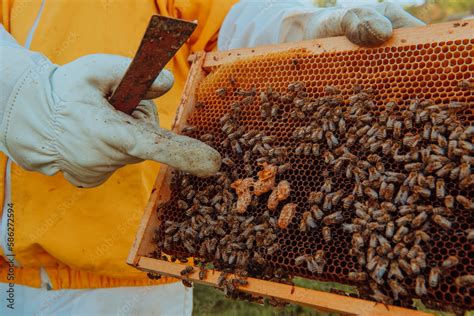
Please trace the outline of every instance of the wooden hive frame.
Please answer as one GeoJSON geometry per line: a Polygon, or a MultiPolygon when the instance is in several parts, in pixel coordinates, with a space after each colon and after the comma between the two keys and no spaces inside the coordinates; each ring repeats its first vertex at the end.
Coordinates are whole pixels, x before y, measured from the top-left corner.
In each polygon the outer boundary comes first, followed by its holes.
{"type": "MultiPolygon", "coordinates": [[[[262,47],[210,53],[199,52],[189,57],[192,64],[173,126],[173,131],[177,132],[181,130],[194,108],[196,101],[195,93],[199,84],[211,70],[220,65],[233,62],[239,59],[252,56],[264,55],[270,53],[303,48],[315,54],[336,51],[356,50],[360,48],[343,37],[330,38],[262,47]]],[[[372,315],[388,314],[393,315],[428,315],[424,313],[395,306],[388,306],[371,301],[340,295],[318,291],[248,277],[248,285],[239,288],[240,291],[260,296],[271,297],[311,307],[319,310],[349,314],[372,315]]],[[[184,278],[179,274],[185,265],[180,263],[173,263],[149,257],[155,249],[155,245],[152,241],[155,228],[159,226],[158,217],[154,215],[158,205],[169,200],[170,196],[169,184],[172,176],[171,169],[163,164],[160,170],[146,208],[133,245],[126,263],[143,271],[154,272],[177,278],[184,278]]],[[[395,30],[393,38],[381,47],[394,47],[441,41],[454,41],[473,37],[474,31],[474,20],[444,23],[428,26],[395,30]]],[[[185,278],[191,281],[208,285],[216,286],[220,271],[210,270],[204,280],[199,280],[198,271],[193,272],[185,278]]]]}

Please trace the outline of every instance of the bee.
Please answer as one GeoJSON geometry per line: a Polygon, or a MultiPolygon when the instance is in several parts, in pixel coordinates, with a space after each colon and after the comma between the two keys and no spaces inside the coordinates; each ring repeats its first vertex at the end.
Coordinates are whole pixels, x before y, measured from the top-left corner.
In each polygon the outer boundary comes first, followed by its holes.
{"type": "Polygon", "coordinates": [[[183,277],[184,276],[189,274],[194,270],[192,266],[186,266],[182,271],[181,269],[180,273],[183,277]]]}
{"type": "Polygon", "coordinates": [[[412,220],[411,225],[412,227],[416,228],[420,226],[427,220],[428,216],[429,215],[425,212],[421,212],[412,220]]]}
{"type": "Polygon", "coordinates": [[[312,144],[311,150],[313,155],[316,157],[319,157],[320,155],[320,145],[318,144],[312,144]]]}
{"type": "Polygon", "coordinates": [[[231,147],[233,152],[238,155],[241,155],[242,153],[243,152],[239,142],[236,140],[234,138],[231,142],[231,147]]]}
{"type": "Polygon", "coordinates": [[[403,296],[407,296],[408,294],[408,293],[405,288],[400,285],[398,281],[394,280],[388,280],[388,283],[392,291],[393,298],[396,300],[398,300],[400,295],[403,296]]]}
{"type": "Polygon", "coordinates": [[[354,195],[349,195],[345,197],[342,200],[343,204],[343,208],[345,209],[349,209],[352,205],[354,201],[355,198],[354,195]]]}
{"type": "Polygon", "coordinates": [[[376,248],[378,244],[378,240],[377,235],[376,233],[372,233],[370,236],[369,243],[369,247],[374,248],[376,248]]]}
{"type": "Polygon", "coordinates": [[[269,103],[269,101],[268,97],[266,93],[262,91],[259,96],[262,103],[269,103]]]}
{"type": "Polygon", "coordinates": [[[474,209],[474,203],[468,198],[462,195],[457,195],[456,197],[456,201],[460,204],[466,209],[469,210],[474,209]]]}
{"type": "Polygon", "coordinates": [[[289,163],[285,163],[285,164],[278,166],[278,171],[277,169],[278,174],[283,174],[287,171],[291,169],[291,164],[289,163]]]}
{"type": "Polygon", "coordinates": [[[221,97],[225,97],[227,93],[227,88],[223,87],[216,89],[216,91],[215,91],[217,95],[221,97]]]}
{"type": "Polygon", "coordinates": [[[458,183],[459,187],[463,190],[474,185],[474,175],[470,175],[470,176],[465,178],[458,183]]]}
{"type": "Polygon", "coordinates": [[[332,196],[332,200],[331,201],[333,206],[337,206],[341,200],[341,199],[343,195],[343,191],[341,190],[337,190],[339,191],[334,192],[332,196]]]}
{"type": "Polygon", "coordinates": [[[383,280],[382,279],[384,275],[387,271],[388,265],[389,265],[389,261],[388,260],[384,258],[378,257],[379,259],[373,271],[372,276],[375,281],[379,284],[383,284],[383,280]]]}
{"type": "Polygon", "coordinates": [[[426,284],[425,277],[421,275],[418,275],[416,279],[415,292],[419,297],[423,296],[427,294],[426,284]]]}
{"type": "Polygon", "coordinates": [[[270,115],[271,117],[275,117],[277,116],[279,111],[280,111],[280,109],[277,104],[273,104],[271,109],[270,111],[270,115]]]}
{"type": "Polygon", "coordinates": [[[312,215],[310,211],[305,211],[303,214],[300,224],[299,229],[304,232],[307,231],[307,228],[311,228],[309,229],[316,228],[317,226],[317,224],[312,215]]]}
{"type": "MultiPolygon", "coordinates": [[[[413,135],[413,134],[410,133],[405,135],[402,141],[403,145],[413,148],[417,146],[417,145],[421,139],[420,135],[418,134],[413,135]]],[[[408,128],[410,128],[409,126],[408,128]]]]}
{"type": "Polygon", "coordinates": [[[448,269],[452,268],[458,264],[459,262],[459,261],[458,257],[454,256],[449,256],[448,258],[443,261],[441,265],[443,269],[448,269]]]}
{"type": "Polygon", "coordinates": [[[304,147],[304,149],[303,153],[306,157],[307,156],[311,155],[312,151],[312,149],[313,145],[310,143],[306,143],[304,147]]]}
{"type": "Polygon", "coordinates": [[[178,200],[177,203],[178,210],[179,209],[185,210],[190,208],[189,207],[188,203],[186,203],[186,202],[182,200],[178,200]]]}
{"type": "Polygon", "coordinates": [[[408,197],[409,190],[408,186],[406,186],[402,185],[399,190],[394,200],[395,204],[403,205],[406,204],[408,197]]]}
{"type": "Polygon", "coordinates": [[[409,233],[409,230],[406,226],[402,226],[398,228],[398,229],[395,233],[393,237],[393,240],[397,242],[400,242],[405,235],[409,233]]]}
{"type": "Polygon", "coordinates": [[[339,158],[335,160],[333,169],[335,173],[337,173],[341,170],[342,166],[345,162],[345,159],[342,157],[339,158]]]}
{"type": "Polygon", "coordinates": [[[325,225],[322,229],[323,238],[327,243],[331,241],[332,240],[331,231],[330,227],[326,226],[325,225]]]}
{"type": "Polygon", "coordinates": [[[427,233],[422,230],[418,230],[416,231],[415,232],[415,244],[419,244],[422,241],[426,243],[427,242],[432,238],[427,234],[427,233]]]}
{"type": "Polygon", "coordinates": [[[381,205],[382,209],[383,209],[388,212],[395,212],[397,209],[395,205],[393,203],[389,202],[382,202],[381,205]]]}
{"type": "Polygon", "coordinates": [[[431,194],[431,191],[429,189],[418,186],[414,186],[413,191],[414,193],[419,195],[420,196],[425,198],[429,198],[431,194]]]}
{"type": "Polygon", "coordinates": [[[329,95],[333,95],[340,94],[341,92],[340,90],[333,86],[327,86],[324,88],[324,92],[329,95]]]}
{"type": "Polygon", "coordinates": [[[417,162],[413,163],[409,163],[404,165],[405,170],[410,171],[408,172],[419,171],[423,166],[424,165],[420,162],[417,162]]]}
{"type": "Polygon", "coordinates": [[[457,86],[462,89],[469,90],[473,90],[474,88],[474,86],[469,80],[465,79],[461,81],[460,81],[457,86]]]}
{"type": "Polygon", "coordinates": [[[461,158],[461,162],[465,162],[469,164],[470,165],[474,164],[474,157],[470,155],[463,154],[461,158]]]}
{"type": "Polygon", "coordinates": [[[403,226],[408,224],[413,221],[413,220],[415,216],[412,214],[410,213],[399,218],[395,221],[398,227],[403,226]]]}
{"type": "Polygon", "coordinates": [[[345,134],[346,132],[346,122],[342,116],[341,116],[339,120],[338,121],[338,130],[340,134],[345,134]]]}
{"type": "Polygon", "coordinates": [[[366,272],[349,272],[348,275],[348,279],[354,282],[361,282],[366,281],[368,277],[366,272]]]}
{"type": "MultiPolygon", "coordinates": [[[[364,240],[362,237],[360,233],[354,233],[352,236],[352,244],[353,248],[357,249],[361,249],[363,248],[365,243],[364,244],[364,240]]],[[[370,268],[369,270],[371,270],[370,268]]]]}
{"type": "Polygon", "coordinates": [[[431,131],[432,126],[431,123],[425,123],[423,129],[422,135],[423,139],[428,140],[430,139],[431,131]]]}
{"type": "MultiPolygon", "coordinates": [[[[413,275],[414,273],[410,264],[404,259],[403,258],[402,260],[403,256],[400,256],[399,260],[398,258],[398,264],[401,269],[408,275],[413,275]]],[[[401,250],[405,249],[407,248],[404,248],[401,250]]]]}
{"type": "Polygon", "coordinates": [[[402,250],[407,248],[405,248],[406,245],[402,242],[400,242],[396,244],[393,250],[393,253],[397,256],[399,256],[403,258],[403,256],[401,256],[402,250]]]}
{"type": "Polygon", "coordinates": [[[249,90],[245,90],[239,89],[236,91],[237,95],[244,96],[255,96],[257,92],[255,87],[253,87],[249,90]]]}
{"type": "Polygon", "coordinates": [[[433,288],[437,287],[440,277],[441,272],[439,268],[438,267],[434,267],[432,268],[431,268],[429,273],[428,282],[429,286],[433,288]]]}
{"type": "Polygon", "coordinates": [[[437,224],[443,228],[447,230],[448,230],[451,228],[452,224],[450,221],[441,215],[437,214],[437,215],[432,216],[432,220],[437,224]]]}
{"type": "Polygon", "coordinates": [[[181,131],[182,134],[188,135],[196,131],[197,129],[196,127],[192,126],[185,126],[181,131]]]}
{"type": "Polygon", "coordinates": [[[332,190],[332,182],[331,178],[326,178],[322,186],[321,187],[321,191],[323,192],[330,193],[332,190]]]}
{"type": "Polygon", "coordinates": [[[369,167],[368,170],[369,176],[368,180],[372,182],[378,180],[381,176],[381,175],[375,167],[369,167]]]}
{"type": "Polygon", "coordinates": [[[191,281],[184,279],[181,280],[183,285],[186,287],[192,288],[193,287],[193,283],[191,281]]]}
{"type": "Polygon", "coordinates": [[[364,220],[368,220],[370,219],[370,215],[367,214],[364,209],[356,206],[356,210],[355,213],[359,218],[364,220]]]}
{"type": "Polygon", "coordinates": [[[388,272],[388,278],[391,279],[395,278],[396,279],[400,280],[400,281],[404,279],[403,273],[402,272],[399,267],[399,265],[397,261],[392,261],[390,264],[390,268],[388,272]]]}
{"type": "Polygon", "coordinates": [[[386,305],[390,305],[393,304],[393,299],[388,296],[384,294],[379,290],[374,290],[372,295],[371,293],[370,297],[371,297],[376,301],[386,305]]]}
{"type": "Polygon", "coordinates": [[[436,194],[437,198],[442,199],[445,197],[445,183],[443,179],[438,179],[436,182],[436,194]]]}
{"type": "Polygon", "coordinates": [[[341,223],[344,219],[342,215],[342,212],[338,211],[324,217],[323,220],[323,221],[325,225],[331,225],[341,223]]]}
{"type": "Polygon", "coordinates": [[[438,145],[443,148],[446,148],[448,146],[448,142],[446,138],[443,135],[439,134],[437,136],[436,142],[437,140],[438,145]]]}
{"type": "Polygon", "coordinates": [[[343,226],[343,231],[350,233],[359,232],[360,232],[361,228],[361,226],[356,224],[350,224],[344,223],[343,226]]]}
{"type": "Polygon", "coordinates": [[[462,275],[464,276],[460,276],[455,279],[455,284],[460,287],[470,286],[474,284],[474,275],[462,275]]]}
{"type": "Polygon", "coordinates": [[[309,194],[308,201],[311,204],[318,204],[318,206],[322,202],[324,197],[324,193],[320,191],[316,192],[312,192],[309,194]]]}
{"type": "Polygon", "coordinates": [[[311,140],[316,142],[317,141],[322,140],[323,136],[323,129],[320,127],[317,128],[312,131],[310,138],[311,140]]]}
{"type": "Polygon", "coordinates": [[[360,137],[364,135],[369,131],[370,127],[371,126],[365,125],[363,127],[359,128],[356,132],[356,136],[360,137]]]}
{"type": "Polygon", "coordinates": [[[375,152],[382,146],[383,142],[381,141],[376,141],[378,142],[371,143],[369,147],[370,152],[375,152]]]}
{"type": "Polygon", "coordinates": [[[199,278],[200,280],[204,280],[206,278],[207,270],[206,270],[204,265],[202,265],[199,272],[199,278]]]}
{"type": "Polygon", "coordinates": [[[467,240],[471,242],[474,241],[474,229],[468,229],[465,231],[467,240]]]}
{"type": "Polygon", "coordinates": [[[395,121],[393,125],[393,137],[398,139],[399,137],[400,139],[402,128],[402,122],[400,121],[395,121]]]}
{"type": "Polygon", "coordinates": [[[332,209],[332,198],[333,194],[329,194],[325,196],[322,208],[323,208],[324,211],[327,211],[332,209]]]}
{"type": "Polygon", "coordinates": [[[472,126],[469,126],[464,130],[460,136],[461,139],[466,139],[466,138],[474,136],[474,126],[470,125],[472,126]]]}
{"type": "Polygon", "coordinates": [[[324,217],[324,213],[322,211],[317,205],[313,205],[310,210],[312,215],[315,219],[320,220],[324,217]]]}
{"type": "Polygon", "coordinates": [[[285,205],[284,205],[281,211],[280,215],[278,219],[278,225],[280,228],[285,229],[291,222],[291,221],[295,214],[297,206],[295,203],[289,203],[285,205]]]}
{"type": "Polygon", "coordinates": [[[302,155],[304,151],[306,144],[304,143],[302,143],[298,145],[295,150],[295,155],[302,155]]]}
{"type": "Polygon", "coordinates": [[[393,221],[391,221],[386,224],[385,232],[385,236],[388,238],[392,238],[394,234],[395,230],[395,225],[393,221]]]}
{"type": "Polygon", "coordinates": [[[332,132],[329,131],[325,133],[326,142],[327,142],[329,148],[331,149],[339,144],[339,142],[337,138],[336,138],[332,132]]]}
{"type": "Polygon", "coordinates": [[[307,255],[302,255],[295,258],[295,265],[297,266],[301,265],[307,261],[308,257],[307,255]]]}
{"type": "Polygon", "coordinates": [[[453,163],[447,163],[447,164],[443,166],[443,167],[436,171],[436,175],[439,177],[444,177],[448,175],[455,166],[455,164],[453,163]]]}
{"type": "Polygon", "coordinates": [[[267,249],[267,254],[270,255],[271,255],[280,249],[280,245],[277,243],[274,244],[268,248],[267,249]]]}
{"type": "Polygon", "coordinates": [[[326,164],[332,164],[334,162],[335,158],[331,152],[326,150],[326,151],[323,152],[322,155],[326,164]]]}
{"type": "Polygon", "coordinates": [[[371,199],[376,200],[378,199],[378,193],[376,191],[369,187],[365,187],[364,189],[364,193],[371,199]]]}
{"type": "Polygon", "coordinates": [[[384,155],[388,155],[392,150],[393,143],[392,140],[388,139],[383,142],[381,146],[382,152],[384,155]]]}
{"type": "Polygon", "coordinates": [[[352,193],[354,196],[361,197],[363,196],[363,187],[361,183],[360,182],[356,182],[354,185],[354,188],[352,193]]]}
{"type": "Polygon", "coordinates": [[[389,183],[387,186],[382,188],[382,186],[380,186],[380,188],[381,192],[379,192],[383,198],[387,201],[391,201],[395,192],[395,186],[393,183],[389,183]]]}

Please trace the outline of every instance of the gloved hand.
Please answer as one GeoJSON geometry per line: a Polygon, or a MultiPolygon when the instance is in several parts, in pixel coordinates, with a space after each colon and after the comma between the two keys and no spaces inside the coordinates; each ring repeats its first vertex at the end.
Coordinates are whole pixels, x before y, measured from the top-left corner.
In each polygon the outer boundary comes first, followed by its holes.
{"type": "MultiPolygon", "coordinates": [[[[49,176],[61,171],[69,182],[79,187],[92,187],[101,184],[117,169],[127,164],[136,163],[146,160],[155,160],[199,176],[210,176],[220,168],[220,156],[218,152],[200,141],[184,136],[180,136],[159,127],[155,106],[152,101],[142,101],[138,108],[130,116],[116,110],[105,99],[116,88],[129,64],[130,59],[113,55],[88,55],[63,66],[58,67],[44,58],[28,69],[19,79],[11,93],[4,111],[3,120],[0,130],[2,150],[19,165],[28,170],[38,171],[49,176]]],[[[152,99],[163,94],[171,88],[174,79],[169,71],[163,70],[145,98],[152,99]]]]}
{"type": "Polygon", "coordinates": [[[220,31],[218,44],[219,50],[224,50],[306,40],[344,35],[355,44],[369,46],[381,44],[391,37],[393,29],[404,27],[411,27],[424,25],[424,23],[403,10],[399,5],[391,3],[383,3],[375,5],[348,7],[316,8],[312,0],[296,0],[292,1],[280,0],[257,1],[253,0],[242,0],[231,9],[227,16],[220,31]]]}

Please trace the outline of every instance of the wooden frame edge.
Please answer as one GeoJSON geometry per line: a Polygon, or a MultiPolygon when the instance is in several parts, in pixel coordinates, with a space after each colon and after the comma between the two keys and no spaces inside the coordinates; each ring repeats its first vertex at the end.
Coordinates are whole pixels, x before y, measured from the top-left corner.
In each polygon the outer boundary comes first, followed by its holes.
{"type": "MultiPolygon", "coordinates": [[[[144,251],[144,239],[149,228],[153,213],[157,209],[158,203],[168,201],[170,193],[169,188],[162,184],[168,183],[171,178],[171,168],[162,164],[143,215],[135,238],[126,261],[128,265],[136,266],[140,257],[144,251]]],[[[203,64],[206,56],[206,52],[199,52],[194,54],[189,74],[183,91],[182,98],[178,107],[172,127],[173,132],[179,132],[182,128],[187,118],[194,109],[195,101],[195,92],[198,84],[205,75],[203,68],[203,64]]]]}
{"type": "MultiPolygon", "coordinates": [[[[358,47],[343,37],[329,38],[253,48],[239,49],[223,52],[215,52],[209,53],[199,52],[192,55],[189,60],[193,62],[173,125],[173,131],[179,131],[194,108],[196,87],[205,75],[205,70],[244,58],[270,53],[302,48],[314,53],[322,53],[336,51],[366,49],[358,47]]],[[[394,306],[387,306],[366,300],[313,290],[248,277],[249,284],[241,289],[242,291],[263,296],[269,296],[304,305],[321,310],[362,315],[432,315],[427,313],[394,306]]],[[[162,185],[171,174],[171,170],[166,166],[162,165],[143,215],[135,240],[128,256],[127,263],[143,271],[157,272],[176,278],[183,278],[179,273],[185,265],[146,257],[142,250],[147,229],[158,204],[169,199],[169,189],[162,185]]],[[[453,41],[463,38],[471,38],[474,31],[474,20],[460,21],[466,25],[455,27],[455,22],[450,22],[420,27],[396,30],[392,39],[378,47],[416,45],[420,42],[436,42],[441,38],[453,41]]],[[[186,279],[207,285],[216,286],[219,271],[209,270],[207,279],[199,280],[197,271],[190,274],[186,279]]]]}
{"type": "MultiPolygon", "coordinates": [[[[246,48],[207,53],[203,67],[206,69],[218,66],[244,58],[265,54],[286,51],[293,49],[304,49],[309,52],[314,53],[322,53],[349,50],[354,50],[367,49],[367,47],[362,47],[352,43],[344,36],[309,40],[305,41],[272,45],[260,46],[253,48],[246,48]]],[[[437,42],[441,38],[452,41],[467,38],[471,38],[474,31],[474,20],[464,20],[460,21],[456,21],[394,30],[392,38],[383,44],[372,48],[390,47],[394,47],[410,45],[417,45],[421,42],[437,42]],[[455,26],[458,22],[459,26],[455,26]]]]}
{"type": "MultiPolygon", "coordinates": [[[[279,283],[247,277],[248,284],[239,288],[240,291],[260,296],[271,297],[306,306],[323,311],[336,312],[353,315],[411,315],[415,316],[432,315],[427,313],[396,306],[383,304],[352,297],[325,292],[279,283]]],[[[144,257],[140,257],[136,268],[146,271],[154,272],[158,271],[163,275],[181,279],[186,279],[194,282],[216,287],[220,271],[214,270],[208,270],[205,279],[199,280],[199,269],[196,269],[184,278],[179,272],[188,265],[144,257]]],[[[233,274],[229,274],[227,278],[231,278],[233,274]]]]}

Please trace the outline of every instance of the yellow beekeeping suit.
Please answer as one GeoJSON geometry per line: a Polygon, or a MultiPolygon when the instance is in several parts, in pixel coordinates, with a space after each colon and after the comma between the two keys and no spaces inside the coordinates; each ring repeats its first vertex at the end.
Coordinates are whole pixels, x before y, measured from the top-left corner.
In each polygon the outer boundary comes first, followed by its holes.
{"type": "MultiPolygon", "coordinates": [[[[51,177],[23,170],[13,163],[11,169],[11,181],[6,183],[11,189],[11,199],[13,204],[15,237],[14,252],[21,268],[15,269],[15,283],[38,287],[40,283],[40,267],[45,269],[54,288],[90,288],[137,285],[148,283],[145,274],[127,266],[125,262],[159,167],[156,162],[145,162],[120,169],[102,186],[92,189],[77,189],[66,181],[61,174],[51,177]]],[[[216,48],[218,31],[227,12],[236,0],[108,0],[86,1],[50,0],[0,0],[0,21],[22,46],[31,39],[30,49],[44,54],[54,63],[62,65],[86,54],[107,53],[133,57],[151,15],[158,14],[190,20],[198,20],[199,26],[190,40],[167,66],[175,74],[175,84],[172,90],[156,101],[159,111],[161,127],[170,128],[176,110],[189,68],[187,57],[191,52],[216,48]]],[[[4,199],[7,158],[1,153],[0,162],[0,196],[4,199]]],[[[0,258],[0,281],[7,282],[6,260],[0,258]]],[[[174,281],[169,278],[164,278],[157,283],[174,281]]]]}

